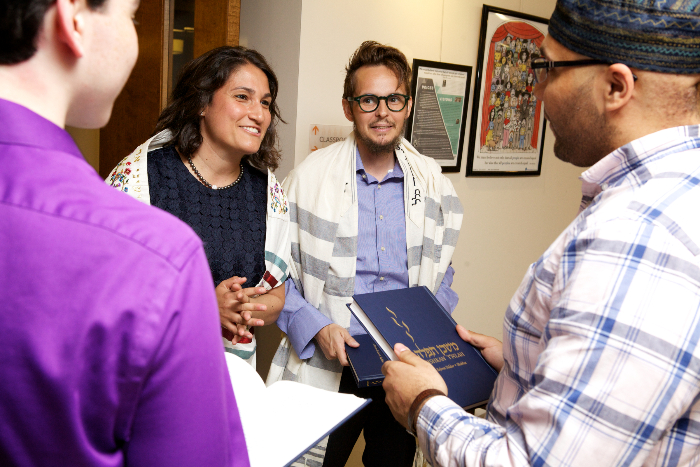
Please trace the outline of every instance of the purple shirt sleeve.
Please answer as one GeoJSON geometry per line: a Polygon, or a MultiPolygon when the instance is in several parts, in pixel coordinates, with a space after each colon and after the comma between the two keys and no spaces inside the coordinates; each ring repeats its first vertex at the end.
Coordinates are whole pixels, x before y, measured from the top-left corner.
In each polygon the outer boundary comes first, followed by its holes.
{"type": "Polygon", "coordinates": [[[317,333],[324,327],[333,322],[305,300],[295,286],[292,279],[285,281],[285,304],[277,322],[279,329],[286,333],[291,343],[300,359],[305,359],[310,358],[313,354],[315,349],[315,345],[312,340],[317,333]]]}
{"type": "Polygon", "coordinates": [[[142,389],[131,429],[131,441],[125,446],[127,465],[232,466],[250,466],[241,424],[221,345],[215,301],[209,270],[203,251],[199,248],[182,270],[172,289],[166,308],[171,321],[157,329],[163,333],[159,347],[150,364],[151,372],[142,389]]]}

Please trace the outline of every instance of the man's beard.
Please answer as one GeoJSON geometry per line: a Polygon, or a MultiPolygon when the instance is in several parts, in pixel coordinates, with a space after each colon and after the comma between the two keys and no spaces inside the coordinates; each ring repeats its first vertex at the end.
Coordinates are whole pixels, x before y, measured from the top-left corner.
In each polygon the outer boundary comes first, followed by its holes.
{"type": "Polygon", "coordinates": [[[361,142],[368,151],[373,154],[380,154],[392,151],[398,146],[403,136],[403,128],[405,124],[405,119],[399,124],[402,126],[395,126],[399,130],[396,137],[390,141],[381,143],[377,143],[367,136],[358,131],[356,124],[353,122],[353,128],[356,139],[361,142]]]}
{"type": "Polygon", "coordinates": [[[560,119],[559,125],[554,125],[550,119],[550,124],[555,135],[554,152],[556,157],[577,167],[590,167],[615,149],[612,144],[612,130],[608,124],[606,115],[598,112],[590,96],[590,87],[586,86],[576,91],[574,100],[570,104],[570,117],[565,123],[560,119]]]}

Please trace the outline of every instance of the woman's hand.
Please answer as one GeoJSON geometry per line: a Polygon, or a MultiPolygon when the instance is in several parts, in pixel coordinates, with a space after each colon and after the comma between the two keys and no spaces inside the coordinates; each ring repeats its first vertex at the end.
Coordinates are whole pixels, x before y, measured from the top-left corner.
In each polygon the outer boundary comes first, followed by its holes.
{"type": "Polygon", "coordinates": [[[248,330],[248,326],[262,326],[265,324],[264,320],[254,317],[254,312],[265,312],[268,306],[263,303],[256,303],[251,301],[252,297],[267,293],[264,287],[252,287],[243,289],[242,285],[248,279],[235,276],[221,282],[216,288],[216,293],[221,325],[224,329],[232,333],[224,337],[228,338],[232,336],[231,340],[233,344],[237,343],[243,337],[252,338],[252,334],[248,330]]]}

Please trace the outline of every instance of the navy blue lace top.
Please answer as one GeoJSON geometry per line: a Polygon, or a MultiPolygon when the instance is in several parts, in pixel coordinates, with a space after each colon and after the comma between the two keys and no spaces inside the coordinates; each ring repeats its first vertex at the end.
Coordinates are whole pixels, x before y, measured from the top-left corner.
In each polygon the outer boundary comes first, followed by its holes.
{"type": "Polygon", "coordinates": [[[188,171],[173,146],[168,146],[149,153],[147,164],[151,204],[176,216],[193,228],[203,241],[204,247],[214,280],[215,285],[233,276],[246,277],[247,281],[242,287],[252,287],[257,285],[265,271],[264,250],[266,231],[267,175],[245,163],[243,175],[237,185],[221,190],[213,190],[203,185],[188,171]]]}

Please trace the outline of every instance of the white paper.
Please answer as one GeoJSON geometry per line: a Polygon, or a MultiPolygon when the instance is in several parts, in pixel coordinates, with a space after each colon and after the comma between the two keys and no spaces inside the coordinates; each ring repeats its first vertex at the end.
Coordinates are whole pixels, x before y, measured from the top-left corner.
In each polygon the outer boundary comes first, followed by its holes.
{"type": "Polygon", "coordinates": [[[251,467],[283,467],[295,460],[320,440],[339,423],[361,408],[366,401],[353,395],[336,393],[289,381],[276,382],[267,388],[257,372],[247,363],[234,355],[226,353],[226,359],[244,431],[251,467]]]}

